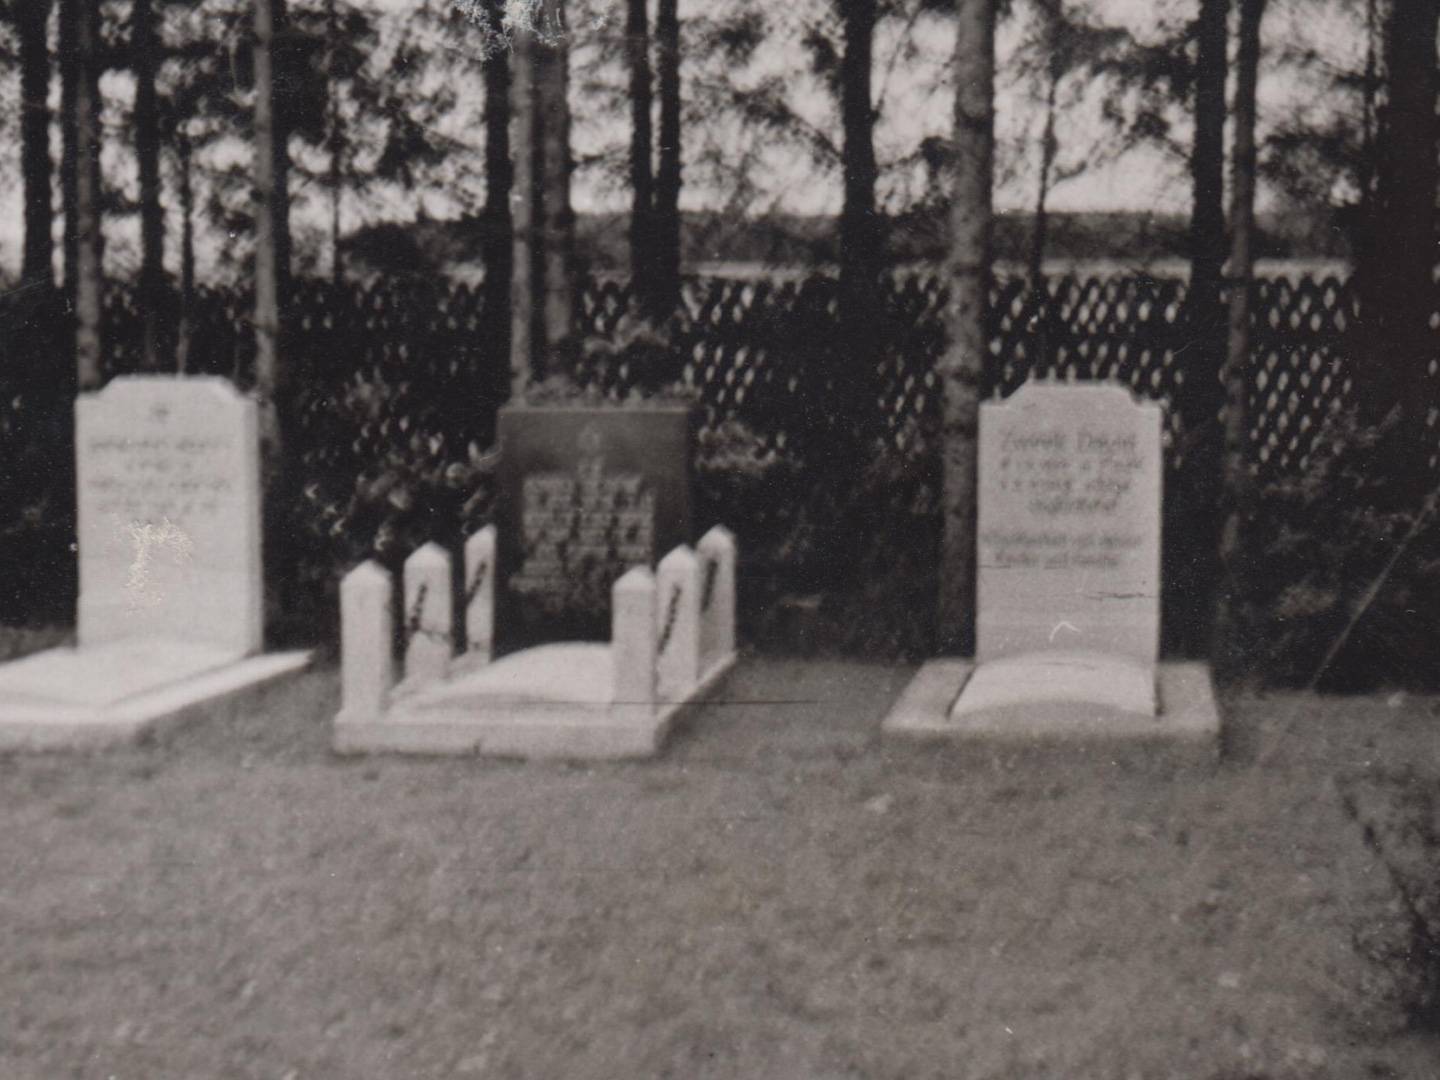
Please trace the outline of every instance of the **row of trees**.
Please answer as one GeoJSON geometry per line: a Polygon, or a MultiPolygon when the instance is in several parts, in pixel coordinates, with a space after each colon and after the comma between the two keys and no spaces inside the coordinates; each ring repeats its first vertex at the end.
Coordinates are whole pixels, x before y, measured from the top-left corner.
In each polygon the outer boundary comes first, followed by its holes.
{"type": "MultiPolygon", "coordinates": [[[[102,336],[102,73],[123,70],[134,83],[129,129],[138,173],[139,273],[147,365],[185,366],[184,300],[193,288],[198,151],[248,143],[249,155],[204,174],[208,215],[232,234],[253,234],[258,391],[266,408],[267,462],[279,477],[286,381],[284,307],[293,260],[289,200],[294,175],[330,196],[330,273],[342,276],[342,192],[381,183],[412,185],[429,169],[453,180],[475,152],[453,119],[465,99],[483,99],[483,254],[490,311],[513,357],[504,394],[563,366],[576,338],[572,101],[603,96],[603,64],[621,62],[628,145],[620,174],[628,191],[630,268],[641,311],[660,326],[679,298],[682,178],[699,171],[714,196],[725,171],[742,213],[760,157],[726,161],[724,130],[769,138],[840,171],[843,198],[838,221],[841,307],[854,353],[834,373],[839,412],[878,348],[877,285],[887,259],[876,136],[890,76],[938,25],[953,27],[953,130],[919,140],[910,163],[929,167],[932,196],[948,213],[951,342],[945,357],[945,642],[964,649],[973,575],[974,435],[992,254],[997,24],[1006,17],[1028,20],[1018,57],[1029,69],[1044,120],[1034,144],[1035,222],[1029,269],[1039,289],[1053,187],[1085,166],[1062,152],[1064,92],[1090,86],[1115,153],[1147,139],[1184,153],[1191,185],[1188,379],[1203,387],[1186,422],[1195,523],[1214,522],[1215,542],[1198,546],[1231,566],[1248,487],[1242,458],[1248,283],[1255,247],[1256,121],[1265,0],[1194,0],[1187,16],[1148,35],[1103,18],[1104,8],[1078,0],[820,0],[780,14],[749,0],[683,16],[677,0],[626,0],[623,23],[573,0],[422,2],[399,24],[340,0],[131,0],[105,9],[95,0],[56,0],[55,50],[48,30],[52,0],[9,0],[20,66],[25,285],[52,284],[49,85],[58,71],[63,290],[73,321],[77,384],[90,387],[99,379],[102,336]],[[786,74],[765,74],[756,60],[784,30],[835,107],[839,141],[787,96],[786,74]],[[182,213],[179,333],[166,336],[162,155],[169,153],[182,213]],[[1230,212],[1225,207],[1226,121],[1232,133],[1230,212]],[[1232,524],[1222,550],[1218,505],[1226,505],[1232,524]],[[582,39],[595,56],[575,60],[582,39]]],[[[1366,68],[1334,76],[1335,94],[1358,96],[1357,137],[1328,138],[1278,125],[1276,137],[1350,179],[1346,195],[1375,360],[1363,396],[1373,422],[1393,415],[1417,446],[1424,439],[1437,173],[1435,116],[1437,0],[1333,0],[1365,7],[1366,68]]],[[[1214,564],[1192,568],[1197,589],[1217,578],[1214,564]]],[[[1281,188],[1298,180],[1280,166],[1272,177],[1281,188]]]]}

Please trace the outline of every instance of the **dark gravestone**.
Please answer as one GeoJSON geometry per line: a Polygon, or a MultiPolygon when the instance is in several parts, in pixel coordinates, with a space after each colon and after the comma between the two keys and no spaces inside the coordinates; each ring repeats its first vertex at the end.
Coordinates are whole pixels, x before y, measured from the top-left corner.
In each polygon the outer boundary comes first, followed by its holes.
{"type": "Polygon", "coordinates": [[[498,645],[506,650],[554,640],[606,640],[610,634],[610,587],[630,566],[652,566],[673,547],[692,540],[691,466],[696,415],[690,406],[658,404],[635,407],[506,406],[500,409],[498,427],[501,455],[497,516],[499,543],[498,645]]]}

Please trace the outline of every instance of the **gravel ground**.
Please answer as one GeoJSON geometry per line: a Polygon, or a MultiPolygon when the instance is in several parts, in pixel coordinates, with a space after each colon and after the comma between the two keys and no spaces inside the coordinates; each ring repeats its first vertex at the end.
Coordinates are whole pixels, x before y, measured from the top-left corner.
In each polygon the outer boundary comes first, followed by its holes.
{"type": "Polygon", "coordinates": [[[0,756],[0,1078],[225,1078],[932,1078],[1094,1077],[1253,1080],[1440,1076],[1440,1039],[1404,1026],[1404,977],[1355,944],[1364,934],[1398,927],[1396,887],[1341,800],[1342,783],[1404,767],[1413,785],[1440,777],[1440,701],[1258,697],[1230,703],[1226,764],[1210,772],[1076,755],[1011,759],[963,748],[882,744],[877,723],[911,672],[883,666],[749,659],[656,762],[588,767],[471,760],[335,759],[327,751],[336,673],[311,672],[239,719],[203,721],[156,745],[91,756],[0,756]]]}

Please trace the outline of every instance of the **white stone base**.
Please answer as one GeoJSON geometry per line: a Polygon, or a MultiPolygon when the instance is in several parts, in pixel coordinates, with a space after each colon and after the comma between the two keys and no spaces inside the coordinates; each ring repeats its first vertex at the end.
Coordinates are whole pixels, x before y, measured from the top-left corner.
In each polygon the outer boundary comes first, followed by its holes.
{"type": "Polygon", "coordinates": [[[143,735],[196,718],[214,707],[238,705],[243,697],[283,677],[303,670],[310,663],[310,653],[303,651],[245,657],[207,645],[160,639],[130,639],[82,648],[54,648],[0,666],[0,750],[62,750],[89,749],[133,742],[143,735]]]}
{"type": "Polygon", "coordinates": [[[567,643],[531,648],[478,668],[460,658],[445,681],[421,687],[398,686],[387,711],[378,719],[337,714],[332,743],[338,753],[392,752],[427,755],[480,755],[529,759],[615,759],[651,757],[657,754],[685,708],[703,699],[735,664],[734,653],[715,663],[685,699],[651,705],[614,701],[610,645],[589,643],[567,643]]]}
{"type": "MultiPolygon", "coordinates": [[[[1181,746],[1209,759],[1219,756],[1220,719],[1207,664],[1196,662],[1161,663],[1155,668],[1158,708],[1153,716],[1100,701],[1063,701],[1046,689],[1028,704],[1012,693],[994,708],[958,707],[972,678],[977,678],[976,665],[970,660],[942,659],[925,663],[883,719],[882,729],[887,735],[981,741],[1009,747],[1123,741],[1181,746]]],[[[981,698],[992,699],[994,688],[982,688],[981,698]]]]}

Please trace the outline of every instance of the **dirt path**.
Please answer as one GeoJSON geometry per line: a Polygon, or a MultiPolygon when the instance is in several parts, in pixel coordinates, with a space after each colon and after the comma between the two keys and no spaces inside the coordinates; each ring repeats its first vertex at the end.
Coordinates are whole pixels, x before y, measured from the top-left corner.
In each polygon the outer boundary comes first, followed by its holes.
{"type": "Polygon", "coordinates": [[[326,750],[335,674],[311,674],[239,721],[200,723],[162,745],[92,757],[0,757],[0,1075],[10,1080],[202,1078],[895,1078],[1425,1078],[1440,1074],[1440,1043],[1400,1031],[1390,978],[1353,948],[1355,930],[1394,918],[1393,890],[1335,796],[1337,772],[1383,768],[1435,752],[1435,702],[1248,700],[1235,709],[1230,763],[1211,775],[1112,765],[1100,760],[1005,761],[963,750],[882,746],[877,723],[910,672],[877,666],[751,660],[657,762],[592,768],[465,760],[333,759],[326,750]],[[1249,763],[1285,717],[1298,725],[1261,774],[1249,763]]]}

